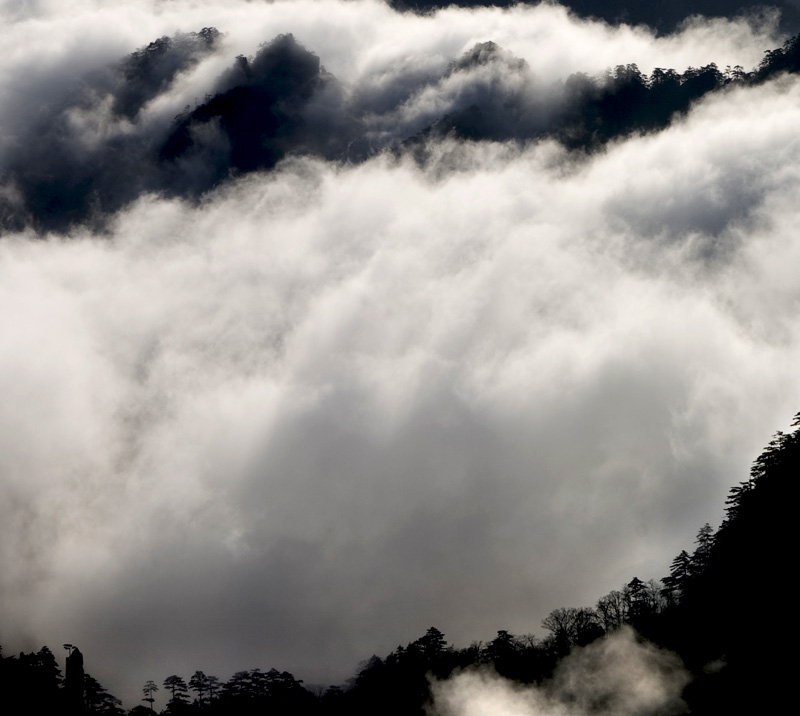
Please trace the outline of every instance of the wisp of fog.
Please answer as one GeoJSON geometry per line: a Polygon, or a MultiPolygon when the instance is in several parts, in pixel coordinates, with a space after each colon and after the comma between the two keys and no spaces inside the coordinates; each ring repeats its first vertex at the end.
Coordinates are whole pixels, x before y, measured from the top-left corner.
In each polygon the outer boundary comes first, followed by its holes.
{"type": "Polygon", "coordinates": [[[628,626],[611,635],[574,651],[563,660],[550,681],[538,686],[527,686],[502,678],[492,671],[470,670],[462,672],[446,680],[432,682],[433,699],[429,712],[437,716],[586,716],[593,714],[620,716],[638,716],[644,714],[676,714],[685,712],[686,705],[681,698],[681,692],[689,681],[689,675],[678,657],[643,640],[628,626]]]}

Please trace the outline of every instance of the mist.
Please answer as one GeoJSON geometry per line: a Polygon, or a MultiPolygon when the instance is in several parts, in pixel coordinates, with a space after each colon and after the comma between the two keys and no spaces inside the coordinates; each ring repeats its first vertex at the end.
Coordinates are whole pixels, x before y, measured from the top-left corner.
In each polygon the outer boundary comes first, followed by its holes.
{"type": "Polygon", "coordinates": [[[710,93],[660,131],[619,136],[593,152],[576,152],[538,131],[563,110],[568,77],[633,62],[645,73],[658,67],[757,66],[765,50],[781,45],[776,16],[688,21],[675,35],[578,19],[559,6],[443,10],[429,16],[398,14],[380,2],[264,2],[4,3],[0,17],[11,29],[0,65],[0,392],[0,642],[10,652],[66,642],[80,645],[91,673],[132,704],[146,679],[199,669],[222,676],[255,665],[285,669],[312,683],[344,680],[369,653],[384,653],[435,625],[457,644],[490,637],[499,628],[527,634],[557,605],[590,603],[633,577],[659,577],[704,521],[720,521],[725,493],[797,406],[799,343],[797,304],[800,86],[793,75],[710,93]],[[236,56],[270,58],[271,46],[297,59],[309,76],[278,99],[296,131],[263,166],[228,172],[231,149],[215,133],[227,115],[197,114],[209,95],[238,87],[236,56]],[[525,119],[502,142],[423,134],[447,114],[511,97],[525,119]],[[119,64],[161,37],[173,38],[168,62],[133,92],[119,64]],[[158,152],[183,120],[198,149],[171,166],[158,152]],[[492,41],[498,48],[486,62],[468,63],[473,47],[492,41]],[[426,149],[424,163],[403,147],[413,136],[426,149]],[[206,44],[201,30],[214,27],[220,33],[206,44]]]}
{"type": "Polygon", "coordinates": [[[473,714],[543,716],[577,716],[581,714],[615,714],[630,715],[648,713],[669,714],[683,713],[686,705],[681,698],[681,691],[689,681],[689,675],[679,658],[669,652],[658,648],[637,636],[633,630],[628,628],[576,650],[562,661],[552,680],[540,686],[524,686],[503,678],[490,671],[465,671],[447,680],[433,683],[434,702],[430,712],[442,716],[469,716],[473,714]]]}

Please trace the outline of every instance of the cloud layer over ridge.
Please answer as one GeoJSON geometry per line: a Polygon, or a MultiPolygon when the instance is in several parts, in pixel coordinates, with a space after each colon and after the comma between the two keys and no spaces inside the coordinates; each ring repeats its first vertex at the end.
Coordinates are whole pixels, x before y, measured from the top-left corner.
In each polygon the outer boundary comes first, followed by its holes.
{"type": "MultiPolygon", "coordinates": [[[[385,151],[481,93],[525,99],[525,111],[543,119],[560,110],[566,78],[631,62],[641,68],[757,64],[765,50],[781,44],[771,25],[697,21],[679,34],[656,39],[645,30],[575,20],[559,7],[443,11],[431,17],[400,16],[378,2],[323,2],[79,4],[68,14],[54,3],[3,4],[1,18],[14,29],[0,65],[0,171],[41,185],[57,158],[79,181],[134,176],[143,185],[108,207],[101,235],[80,224],[38,235],[20,220],[0,238],[0,478],[7,500],[0,502],[0,643],[18,650],[66,640],[80,645],[90,672],[121,697],[114,673],[135,684],[162,674],[277,666],[309,681],[345,678],[358,660],[416,637],[433,623],[456,642],[490,638],[498,628],[530,633],[554,607],[587,604],[633,576],[658,577],[703,522],[718,520],[728,487],[743,478],[759,447],[797,411],[799,340],[797,310],[800,85],[794,75],[710,94],[661,132],[614,141],[587,157],[554,141],[468,142],[446,135],[427,142],[428,164],[385,151]],[[231,79],[237,54],[256,60],[260,44],[291,32],[315,87],[298,124],[314,151],[304,156],[282,155],[270,169],[220,178],[207,193],[170,191],[144,173],[155,139],[174,131],[176,114],[203,106],[205,94],[251,85],[231,79]],[[176,54],[136,91],[119,81],[120,61],[164,35],[176,54]],[[319,143],[325,122],[338,123],[330,136],[369,138],[352,156],[319,143]],[[495,42],[497,55],[459,70],[477,44],[495,42]],[[208,43],[197,33],[210,26],[221,33],[208,43]]],[[[214,148],[222,112],[192,126],[214,148]]],[[[19,206],[20,180],[4,184],[6,206],[19,206]]]]}

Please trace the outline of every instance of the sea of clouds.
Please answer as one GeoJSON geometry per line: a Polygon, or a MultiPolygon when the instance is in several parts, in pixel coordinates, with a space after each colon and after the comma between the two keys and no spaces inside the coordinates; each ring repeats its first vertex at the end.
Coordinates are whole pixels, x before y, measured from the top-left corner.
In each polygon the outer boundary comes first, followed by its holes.
{"type": "MultiPolygon", "coordinates": [[[[202,669],[226,679],[236,669],[277,666],[309,681],[342,680],[371,652],[384,653],[436,626],[458,643],[491,638],[497,629],[532,633],[552,608],[588,604],[629,579],[659,577],[704,522],[719,523],[727,488],[743,479],[763,444],[798,411],[800,212],[800,82],[780,76],[767,84],[714,93],[659,133],[622,139],[591,155],[571,154],[555,142],[467,143],[447,137],[431,146],[429,163],[379,151],[358,164],[291,156],[271,171],[234,177],[195,202],[145,192],[114,214],[101,234],[78,225],[63,233],[5,232],[0,245],[0,641],[9,652],[75,642],[86,654],[87,670],[132,705],[143,681],[202,669]]],[[[616,64],[637,63],[638,68],[741,65],[749,69],[781,42],[770,19],[691,21],[677,34],[656,39],[647,29],[576,20],[558,6],[442,11],[429,16],[401,15],[375,1],[3,2],[0,17],[7,29],[0,66],[0,168],[37,148],[36,122],[65,106],[77,154],[104,150],[106,137],[161,127],[215,83],[239,54],[250,56],[279,33],[291,33],[337,79],[336,107],[359,108],[380,150],[419,131],[468,92],[446,69],[478,43],[492,41],[528,64],[524,94],[543,112],[562,99],[563,82],[575,71],[598,75],[616,64]],[[212,26],[224,33],[218,46],[154,99],[136,122],[72,108],[71,99],[101,71],[156,38],[212,26]]],[[[519,81],[495,62],[481,84],[519,81]]]]}

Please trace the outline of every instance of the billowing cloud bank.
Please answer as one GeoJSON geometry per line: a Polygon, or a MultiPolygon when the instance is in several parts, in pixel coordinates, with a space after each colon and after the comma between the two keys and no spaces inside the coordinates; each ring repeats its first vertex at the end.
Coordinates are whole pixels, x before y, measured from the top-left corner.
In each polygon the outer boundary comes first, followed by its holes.
{"type": "MultiPolygon", "coordinates": [[[[199,669],[225,677],[235,669],[275,665],[309,681],[344,678],[358,659],[413,639],[433,623],[457,642],[491,637],[497,628],[529,633],[556,606],[586,604],[635,575],[657,577],[703,522],[719,519],[725,491],[742,478],[762,445],[797,409],[800,352],[798,266],[800,83],[789,75],[759,86],[713,93],[662,132],[612,143],[592,157],[577,157],[552,140],[524,143],[436,141],[424,168],[407,157],[378,153],[358,163],[290,156],[272,169],[224,181],[198,201],[145,192],[111,215],[104,235],[76,226],[63,235],[10,231],[0,240],[0,536],[0,642],[16,649],[70,641],[87,653],[87,669],[118,694],[135,700],[140,681],[199,669]],[[115,672],[135,685],[130,696],[117,683],[115,672]]],[[[115,156],[102,153],[108,139],[164,126],[229,72],[236,54],[255,55],[259,44],[288,31],[318,56],[349,107],[370,106],[376,136],[425,116],[426,108],[459,91],[447,68],[478,42],[493,41],[529,66],[537,105],[548,110],[548,91],[577,70],[593,74],[623,62],[642,68],[738,64],[751,68],[778,40],[768,25],[696,22],[681,34],[656,40],[644,30],[578,22],[556,7],[443,12],[431,17],[399,16],[377,2],[323,2],[82,4],[5,3],[2,20],[12,27],[0,66],[0,153],[5,169],[38,146],[30,128],[60,104],[77,161],[96,156],[113,178],[115,156]],[[187,65],[133,120],[75,106],[76,87],[105,88],[111,64],[164,34],[189,33],[211,26],[221,30],[220,44],[187,65]]],[[[512,64],[492,64],[488,83],[516,82],[512,64]]]]}

